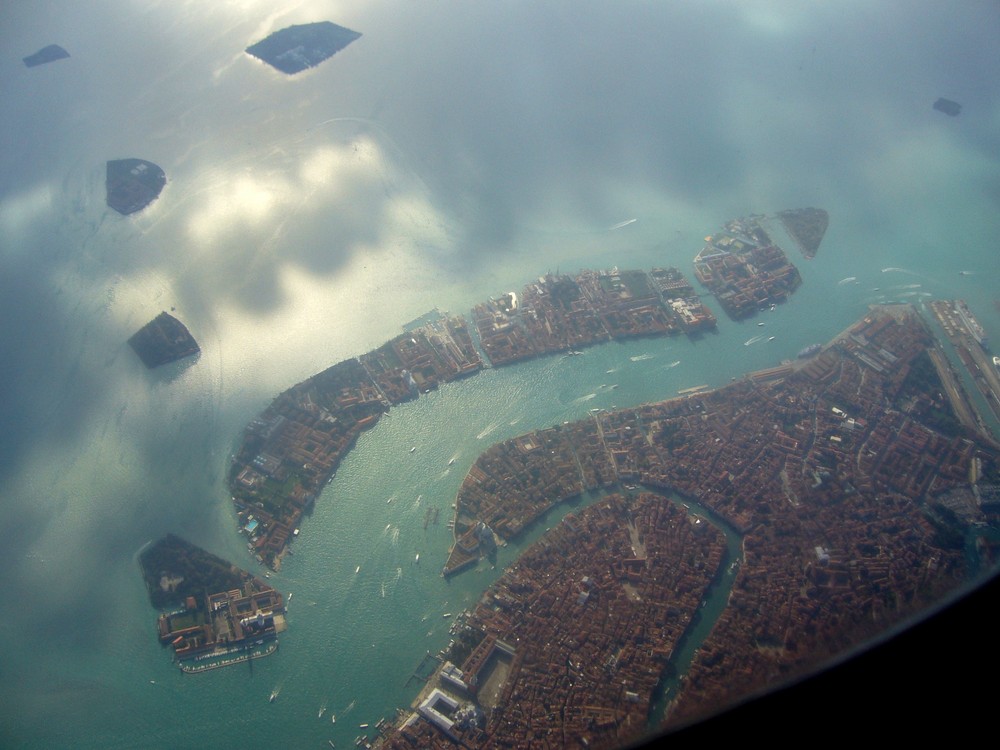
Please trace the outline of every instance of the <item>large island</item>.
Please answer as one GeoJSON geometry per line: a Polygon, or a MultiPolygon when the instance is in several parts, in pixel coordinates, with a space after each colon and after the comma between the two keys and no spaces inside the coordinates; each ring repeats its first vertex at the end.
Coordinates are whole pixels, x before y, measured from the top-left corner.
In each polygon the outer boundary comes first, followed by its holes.
{"type": "Polygon", "coordinates": [[[398,725],[381,735],[377,743],[389,748],[516,747],[620,747],[641,739],[653,723],[664,729],[675,728],[817,669],[935,604],[978,573],[966,551],[972,539],[988,562],[996,552],[983,529],[1000,521],[1000,445],[956,416],[969,402],[928,326],[912,306],[879,306],[812,356],[752,374],[722,389],[621,410],[525,435],[494,446],[476,460],[458,494],[454,521],[456,539],[449,565],[455,573],[491,551],[484,539],[514,540],[556,504],[585,493],[597,501],[567,517],[526,551],[463,617],[452,647],[441,654],[441,666],[398,725]],[[728,603],[683,673],[679,650],[702,614],[712,586],[729,586],[728,603]],[[739,555],[729,554],[720,528],[739,536],[739,555]],[[666,677],[678,678],[658,712],[657,699],[666,677]]]}
{"type": "MultiPolygon", "coordinates": [[[[910,305],[878,306],[827,343],[710,392],[700,385],[665,401],[592,415],[493,445],[476,460],[455,497],[452,547],[442,575],[457,575],[494,555],[497,545],[523,538],[556,505],[580,497],[585,505],[544,535],[469,610],[455,617],[454,639],[421,693],[398,723],[379,721],[377,742],[388,747],[618,747],[640,739],[652,727],[673,728],[821,668],[841,655],[899,626],[975,578],[995,557],[996,545],[985,531],[1000,526],[1000,447],[964,390],[961,377],[921,314],[910,305]],[[692,657],[680,651],[716,588],[729,592],[712,628],[692,657]]],[[[679,270],[665,267],[645,272],[616,269],[549,275],[473,308],[474,340],[464,316],[428,315],[380,348],[334,366],[284,392],[249,426],[231,468],[230,487],[249,546],[260,561],[276,569],[307,508],[315,502],[358,437],[392,407],[479,370],[555,353],[570,357],[587,345],[639,336],[705,335],[717,322],[679,270]]],[[[695,259],[697,276],[711,275],[717,296],[745,297],[753,306],[779,303],[799,286],[798,272],[772,241],[758,216],[729,222],[695,259]]],[[[814,228],[808,248],[817,247],[826,218],[812,210],[793,217],[814,228]]]]}

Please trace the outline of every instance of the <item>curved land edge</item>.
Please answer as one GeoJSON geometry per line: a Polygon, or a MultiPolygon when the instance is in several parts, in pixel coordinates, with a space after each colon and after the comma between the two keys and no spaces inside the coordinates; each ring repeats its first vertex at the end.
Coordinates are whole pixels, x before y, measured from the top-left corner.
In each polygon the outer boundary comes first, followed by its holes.
{"type": "MultiPolygon", "coordinates": [[[[612,340],[679,335],[697,338],[716,329],[717,319],[677,268],[655,268],[648,272],[637,270],[584,270],[574,276],[550,273],[518,292],[509,292],[473,307],[471,327],[463,316],[434,315],[375,350],[337,364],[283,392],[247,427],[229,473],[229,487],[249,548],[261,563],[277,568],[301,521],[361,433],[372,427],[391,406],[412,400],[444,383],[476,374],[485,367],[496,367],[556,353],[571,356],[586,347],[612,340]]],[[[761,226],[759,215],[728,221],[695,258],[695,273],[733,319],[742,319],[784,302],[801,283],[799,272],[761,226]]]]}

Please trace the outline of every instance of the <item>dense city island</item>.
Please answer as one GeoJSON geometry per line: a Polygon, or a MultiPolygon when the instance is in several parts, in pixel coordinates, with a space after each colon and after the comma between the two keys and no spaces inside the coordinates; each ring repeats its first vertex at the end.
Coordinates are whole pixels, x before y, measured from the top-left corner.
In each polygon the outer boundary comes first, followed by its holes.
{"type": "MultiPolygon", "coordinates": [[[[879,305],[831,341],[804,348],[798,358],[745,376],[719,389],[691,388],[666,401],[605,412],[494,444],[473,463],[454,500],[453,543],[442,575],[457,575],[523,534],[554,506],[579,499],[582,506],[532,544],[471,609],[456,616],[451,644],[440,653],[412,709],[358,737],[358,744],[391,747],[620,747],[656,730],[676,728],[765,689],[804,675],[926,609],[994,563],[996,522],[1000,521],[1000,447],[927,319],[909,304],[879,305]],[[686,668],[676,663],[678,646],[700,619],[710,589],[729,586],[728,602],[686,668]]],[[[261,564],[278,569],[307,509],[316,501],[357,439],[395,405],[483,369],[557,353],[570,357],[592,344],[641,336],[706,335],[718,322],[678,268],[626,271],[616,269],[547,275],[474,307],[471,320],[434,310],[377,349],[337,364],[287,390],[248,426],[230,472],[230,489],[249,548],[261,564]]],[[[797,270],[767,232],[767,216],[729,221],[695,258],[696,276],[736,320],[781,303],[801,284],[797,270]]],[[[998,402],[1000,380],[989,359],[987,338],[964,301],[931,304],[935,319],[988,402],[998,402]]],[[[805,257],[813,257],[826,226],[825,212],[810,209],[776,215],[805,257]]]]}
{"type": "MultiPolygon", "coordinates": [[[[548,532],[514,563],[465,616],[428,687],[379,742],[387,747],[617,747],[638,740],[652,728],[673,729],[816,669],[935,604],[995,560],[997,537],[986,530],[1000,521],[1000,447],[973,416],[974,409],[928,324],[911,305],[880,305],[815,353],[754,373],[722,388],[622,410],[599,412],[582,421],[527,434],[493,446],[476,460],[457,496],[452,573],[490,553],[491,545],[517,539],[532,522],[557,504],[582,496],[598,498],[548,532]],[[676,651],[701,614],[711,586],[729,585],[728,603],[669,696],[659,692],[664,678],[677,675],[676,651]],[[721,527],[738,536],[738,555],[729,554],[721,527]]],[[[966,327],[956,337],[972,337],[966,327]]]]}

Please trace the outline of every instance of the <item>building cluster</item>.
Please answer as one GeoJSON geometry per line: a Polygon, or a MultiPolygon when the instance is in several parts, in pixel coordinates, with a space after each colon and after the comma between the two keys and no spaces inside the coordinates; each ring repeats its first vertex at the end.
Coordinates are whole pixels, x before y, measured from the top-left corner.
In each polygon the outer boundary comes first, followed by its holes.
{"type": "MultiPolygon", "coordinates": [[[[640,271],[587,271],[574,278],[551,274],[526,287],[520,299],[513,292],[474,308],[475,324],[484,355],[480,354],[465,318],[436,313],[422,316],[413,327],[373,351],[339,363],[280,394],[264,412],[248,426],[230,473],[230,489],[238,513],[239,529],[248,537],[248,546],[261,563],[277,568],[302,517],[361,433],[373,426],[392,405],[410,401],[442,384],[478,373],[485,366],[499,366],[552,351],[577,352],[577,348],[624,336],[692,333],[715,326],[715,319],[677,269],[656,269],[649,275],[640,271]]],[[[479,549],[472,534],[454,551],[458,559],[467,546],[472,552],[459,565],[478,559],[479,549]]],[[[503,528],[505,538],[517,532],[503,528]]]]}
{"type": "Polygon", "coordinates": [[[418,699],[417,708],[383,744],[391,748],[480,747],[620,747],[642,737],[662,670],[696,613],[708,587],[724,564],[725,540],[720,530],[650,492],[632,496],[610,494],[577,514],[569,516],[531,548],[484,595],[463,626],[479,642],[459,667],[446,662],[431,693],[452,696],[444,706],[476,705],[481,711],[481,721],[459,727],[423,710],[429,699],[418,699]]]}
{"type": "Polygon", "coordinates": [[[183,609],[163,614],[158,619],[159,640],[171,646],[178,661],[217,658],[245,652],[253,646],[273,642],[278,632],[284,629],[284,601],[281,593],[265,585],[257,579],[251,579],[238,589],[207,594],[202,602],[189,595],[183,609]]]}
{"type": "Polygon", "coordinates": [[[995,356],[988,356],[989,348],[989,341],[982,326],[963,300],[935,300],[930,303],[931,309],[944,329],[960,360],[973,377],[973,382],[998,420],[1000,420],[1000,360],[995,356]]]}
{"type": "Polygon", "coordinates": [[[525,286],[520,295],[511,292],[476,306],[473,316],[485,354],[495,366],[551,353],[570,351],[612,339],[693,333],[714,328],[717,320],[677,269],[654,269],[650,274],[637,270],[620,271],[616,268],[602,271],[584,270],[575,276],[548,274],[525,286]]]}
{"type": "Polygon", "coordinates": [[[770,305],[782,302],[801,285],[801,277],[796,267],[790,262],[782,249],[773,243],[759,222],[760,217],[753,216],[729,221],[724,230],[706,238],[706,245],[695,258],[695,274],[698,281],[711,290],[722,307],[734,320],[743,319],[770,305]]]}
{"type": "MultiPolygon", "coordinates": [[[[994,443],[940,414],[952,411],[929,329],[910,305],[877,307],[812,358],[792,361],[760,378],[751,375],[724,388],[621,411],[596,413],[583,422],[523,435],[489,449],[473,466],[456,501],[456,532],[487,518],[499,536],[516,535],[547,509],[565,499],[602,486],[639,486],[688,499],[713,512],[743,538],[743,551],[727,608],[695,657],[667,719],[678,724],[808,671],[937,602],[969,575],[963,537],[968,524],[994,516],[1000,456],[994,443]]],[[[554,540],[573,533],[581,518],[572,515],[555,531],[548,534],[507,573],[472,620],[516,646],[521,659],[511,672],[565,678],[581,690],[576,655],[590,639],[567,600],[597,600],[582,579],[598,580],[590,562],[603,553],[578,539],[580,557],[559,550],[554,540]],[[568,634],[565,649],[544,630],[533,636],[523,612],[525,590],[549,607],[558,601],[568,634]],[[521,664],[528,654],[545,655],[532,673],[521,664]],[[538,591],[523,583],[529,569],[538,591]]],[[[523,714],[501,713],[542,746],[567,742],[568,704],[553,705],[550,685],[531,693],[523,714]]],[[[652,581],[649,566],[622,558],[616,569],[635,587],[652,581]]],[[[662,653],[674,642],[645,631],[639,640],[662,653]]],[[[588,529],[585,537],[610,545],[611,532],[588,529]]],[[[610,725],[624,726],[624,714],[601,714],[610,725]]],[[[677,583],[667,590],[672,599],[687,589],[677,583]]],[[[587,706],[603,706],[587,693],[587,706]]]]}
{"type": "Polygon", "coordinates": [[[412,399],[444,383],[473,374],[483,366],[463,317],[442,318],[396,337],[371,353],[339,363],[282,393],[246,430],[242,444],[231,468],[230,488],[238,513],[240,528],[247,535],[250,548],[261,562],[276,568],[304,513],[363,431],[370,429],[391,406],[412,399]]]}

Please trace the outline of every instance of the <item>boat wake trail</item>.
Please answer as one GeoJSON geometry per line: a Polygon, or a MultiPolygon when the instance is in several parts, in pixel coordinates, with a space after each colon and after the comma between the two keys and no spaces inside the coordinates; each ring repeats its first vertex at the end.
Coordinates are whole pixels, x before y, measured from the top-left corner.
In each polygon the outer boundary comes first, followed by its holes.
{"type": "Polygon", "coordinates": [[[620,222],[610,227],[608,231],[614,231],[620,229],[633,223],[637,221],[636,217],[620,222]]]}

